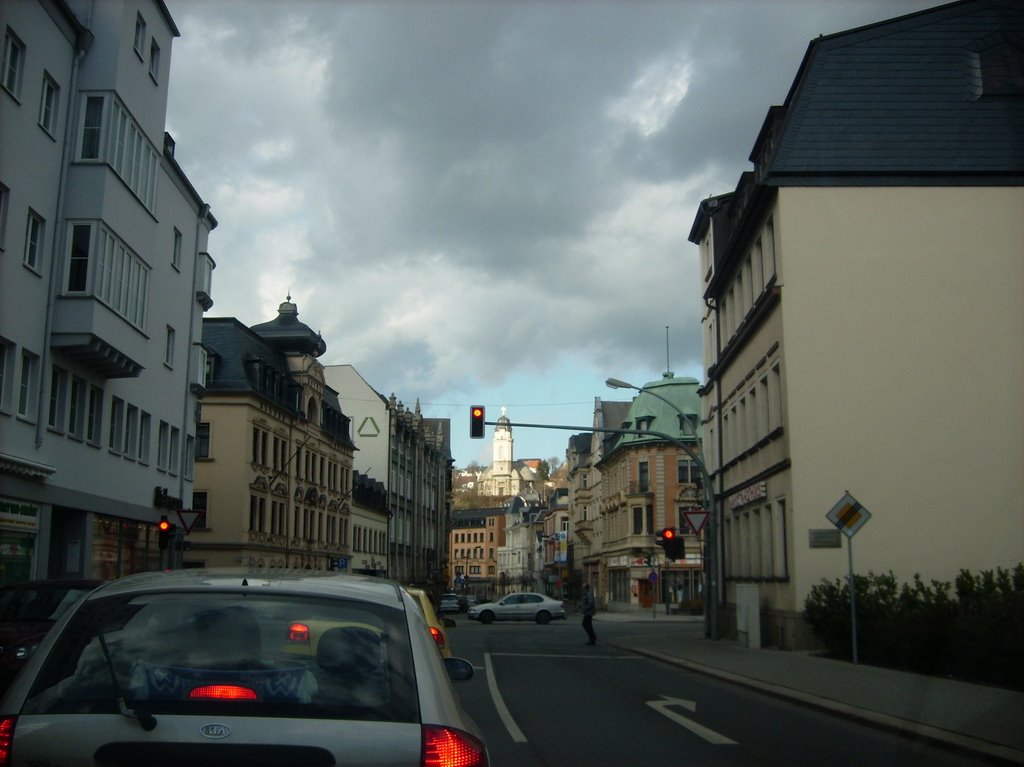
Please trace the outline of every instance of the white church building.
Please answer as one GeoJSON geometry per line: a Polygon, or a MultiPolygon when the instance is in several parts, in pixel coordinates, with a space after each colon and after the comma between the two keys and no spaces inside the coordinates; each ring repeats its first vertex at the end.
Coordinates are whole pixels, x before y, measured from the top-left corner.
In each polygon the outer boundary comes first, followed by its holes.
{"type": "Polygon", "coordinates": [[[507,408],[501,407],[502,413],[496,423],[492,440],[493,450],[493,458],[491,464],[480,476],[480,494],[490,496],[499,496],[504,497],[519,496],[528,502],[540,501],[543,482],[538,471],[523,461],[515,461],[514,456],[514,443],[511,422],[507,415],[507,408]]]}

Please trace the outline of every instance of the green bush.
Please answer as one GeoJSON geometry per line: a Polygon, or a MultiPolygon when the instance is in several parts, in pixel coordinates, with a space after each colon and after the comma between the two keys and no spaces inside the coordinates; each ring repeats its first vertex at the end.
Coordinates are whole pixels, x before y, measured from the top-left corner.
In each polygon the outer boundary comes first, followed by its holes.
{"type": "MultiPolygon", "coordinates": [[[[859,661],[918,672],[1024,689],[1024,563],[1011,570],[1000,568],[975,575],[962,570],[953,584],[933,580],[927,584],[916,574],[912,584],[899,584],[892,573],[855,575],[859,661]]],[[[852,642],[849,579],[834,579],[815,584],[805,601],[804,618],[831,655],[841,658],[852,658],[852,642]]]]}

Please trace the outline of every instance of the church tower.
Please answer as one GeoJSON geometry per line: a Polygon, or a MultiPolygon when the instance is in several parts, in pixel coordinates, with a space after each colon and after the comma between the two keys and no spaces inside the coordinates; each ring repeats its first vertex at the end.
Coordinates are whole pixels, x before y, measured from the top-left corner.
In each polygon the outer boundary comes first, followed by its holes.
{"type": "Polygon", "coordinates": [[[513,439],[510,419],[506,416],[506,409],[503,405],[501,415],[497,421],[493,437],[493,459],[491,469],[494,477],[507,477],[511,475],[513,462],[513,439]]]}

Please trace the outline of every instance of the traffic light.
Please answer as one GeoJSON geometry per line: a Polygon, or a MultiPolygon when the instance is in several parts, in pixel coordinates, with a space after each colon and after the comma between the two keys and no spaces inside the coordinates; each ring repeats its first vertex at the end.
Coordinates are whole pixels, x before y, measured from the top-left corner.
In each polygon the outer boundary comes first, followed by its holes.
{"type": "Polygon", "coordinates": [[[656,537],[657,544],[662,547],[668,559],[678,560],[685,558],[685,546],[683,537],[673,528],[665,528],[657,532],[656,537]]]}
{"type": "Polygon", "coordinates": [[[484,406],[475,405],[470,407],[470,438],[483,438],[485,427],[485,410],[484,406]]]}
{"type": "Polygon", "coordinates": [[[176,526],[170,523],[166,515],[160,517],[158,524],[158,545],[160,550],[167,549],[170,541],[174,536],[176,526]]]}

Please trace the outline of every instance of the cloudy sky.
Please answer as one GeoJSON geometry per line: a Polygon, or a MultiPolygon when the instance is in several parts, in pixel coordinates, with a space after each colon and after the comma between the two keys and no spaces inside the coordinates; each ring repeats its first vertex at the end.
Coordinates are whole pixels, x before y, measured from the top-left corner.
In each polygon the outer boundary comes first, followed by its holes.
{"type": "MultiPolygon", "coordinates": [[[[272,319],[289,292],[304,322],[322,333],[328,347],[324,364],[352,364],[378,392],[421,407],[426,416],[451,418],[455,464],[490,463],[491,442],[468,440],[468,405],[484,404],[490,421],[506,406],[513,423],[590,425],[594,398],[629,400],[630,394],[603,386],[610,375],[642,386],[666,371],[702,378],[698,254],[687,238],[700,199],[734,189],[769,106],[782,103],[811,39],[941,4],[936,0],[503,0],[288,0],[165,0],[181,34],[173,46],[168,129],[177,142],[176,157],[220,223],[209,241],[216,268],[211,316],[234,316],[249,325],[272,319]]],[[[563,458],[569,431],[518,428],[514,433],[516,458],[563,458]]]]}

